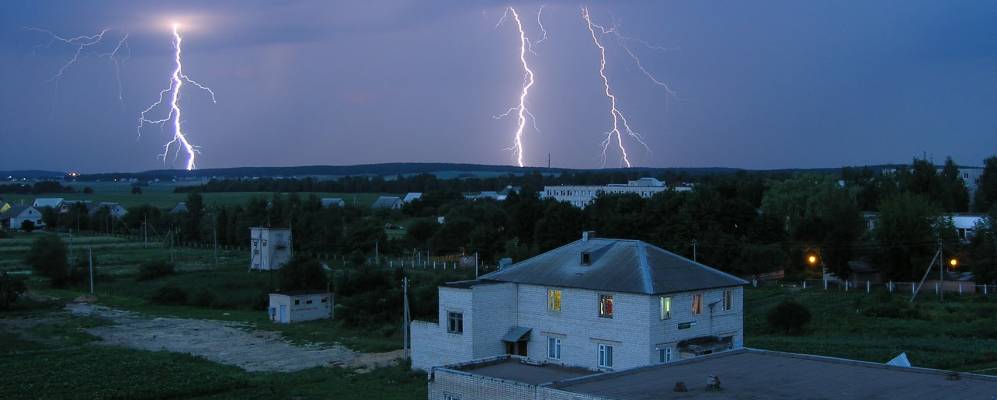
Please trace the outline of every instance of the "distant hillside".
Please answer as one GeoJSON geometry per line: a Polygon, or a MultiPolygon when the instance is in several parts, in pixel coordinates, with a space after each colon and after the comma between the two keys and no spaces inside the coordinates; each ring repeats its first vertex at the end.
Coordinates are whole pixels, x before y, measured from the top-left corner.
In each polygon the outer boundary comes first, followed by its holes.
{"type": "Polygon", "coordinates": [[[30,179],[58,179],[65,176],[65,172],[48,171],[38,170],[12,170],[10,171],[0,171],[0,180],[21,179],[21,178],[30,179]]]}
{"type": "MultiPolygon", "coordinates": [[[[169,169],[134,172],[122,172],[86,174],[73,178],[78,181],[105,181],[117,179],[162,180],[201,180],[213,178],[220,179],[294,177],[314,177],[320,179],[332,179],[345,176],[373,176],[390,177],[398,175],[432,174],[442,179],[466,177],[491,177],[511,174],[518,175],[534,173],[557,175],[565,173],[625,173],[629,175],[639,175],[658,176],[666,174],[681,174],[693,176],[734,174],[742,171],[758,174],[788,174],[804,172],[815,173],[838,173],[840,168],[829,168],[752,170],[722,167],[688,168],[681,167],[669,168],[652,168],[648,167],[630,168],[584,169],[532,167],[519,167],[504,165],[463,164],[451,163],[382,163],[338,166],[327,165],[280,167],[244,167],[201,169],[193,171],[169,169]]],[[[8,177],[32,179],[57,179],[66,176],[63,172],[32,170],[17,171],[0,171],[0,180],[8,177]]],[[[881,164],[867,167],[877,172],[883,169],[904,166],[896,164],[881,164]]]]}
{"type": "MultiPolygon", "coordinates": [[[[576,169],[562,168],[520,167],[500,165],[463,164],[445,163],[385,163],[339,166],[250,167],[201,169],[193,171],[175,170],[154,170],[130,173],[114,173],[86,174],[75,178],[80,181],[122,179],[136,178],[141,180],[160,179],[181,179],[277,177],[306,177],[333,178],[345,176],[387,176],[421,174],[434,174],[441,178],[451,178],[465,176],[490,176],[512,174],[519,175],[531,173],[552,174],[593,172],[608,173],[624,172],[657,175],[668,172],[673,173],[682,173],[694,176],[737,173],[743,169],[721,167],[699,168],[644,168],[576,169]]],[[[753,172],[763,172],[782,173],[803,171],[816,172],[835,172],[837,168],[825,169],[787,169],[753,172]]]]}

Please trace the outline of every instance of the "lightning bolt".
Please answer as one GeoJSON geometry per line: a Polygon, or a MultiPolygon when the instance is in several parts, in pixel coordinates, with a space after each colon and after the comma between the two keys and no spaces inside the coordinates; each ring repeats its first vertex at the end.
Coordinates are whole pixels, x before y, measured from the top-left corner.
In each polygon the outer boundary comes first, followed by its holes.
{"type": "Polygon", "coordinates": [[[622,162],[628,168],[632,167],[626,147],[623,141],[622,131],[626,131],[627,135],[642,144],[650,153],[650,149],[644,141],[642,136],[631,128],[627,119],[617,106],[617,98],[613,93],[606,72],[606,53],[605,48],[599,40],[594,29],[598,28],[603,33],[611,33],[608,29],[592,22],[589,12],[587,7],[581,7],[582,17],[585,20],[593,42],[600,52],[600,64],[599,73],[604,85],[604,93],[610,101],[610,112],[612,119],[612,128],[606,132],[606,138],[602,143],[602,152],[603,166],[605,166],[608,148],[615,138],[621,154],[622,162]]]}
{"type": "Polygon", "coordinates": [[[179,24],[173,24],[173,30],[175,53],[175,68],[171,76],[169,87],[161,91],[158,100],[140,113],[139,124],[137,128],[140,137],[142,127],[146,124],[163,124],[172,120],[174,134],[172,140],[164,144],[164,153],[159,156],[165,161],[172,147],[176,144],[175,160],[181,151],[185,151],[188,156],[185,168],[189,171],[195,168],[196,157],[200,153],[197,147],[190,143],[181,126],[181,108],[179,103],[181,87],[186,82],[208,92],[211,98],[212,102],[216,102],[214,92],[209,88],[191,79],[183,72],[182,63],[182,38],[179,32],[179,24]],[[168,93],[170,110],[168,115],[164,118],[156,120],[151,119],[146,115],[162,104],[168,93]]]}
{"type": "Polygon", "coordinates": [[[662,81],[644,67],[639,56],[627,45],[627,42],[635,42],[649,49],[663,52],[667,52],[673,50],[665,47],[654,45],[642,39],[626,36],[622,34],[617,26],[607,29],[599,25],[595,25],[605,34],[611,34],[616,38],[618,44],[628,55],[643,75],[649,79],[653,84],[662,88],[673,97],[678,98],[677,93],[666,83],[662,81]]]}
{"type": "Polygon", "coordinates": [[[539,27],[542,32],[542,38],[535,42],[534,45],[538,45],[547,39],[547,32],[542,22],[541,17],[543,10],[546,5],[541,5],[537,13],[537,23],[539,27]]]}
{"type": "MultiPolygon", "coordinates": [[[[50,37],[47,43],[34,46],[33,52],[37,52],[38,48],[49,48],[57,42],[60,42],[75,47],[72,57],[62,64],[56,73],[46,81],[50,83],[60,81],[64,76],[65,72],[79,60],[81,56],[85,54],[88,48],[97,45],[103,41],[105,36],[110,30],[109,28],[103,28],[100,32],[93,35],[83,35],[72,37],[65,37],[57,34],[50,30],[32,27],[27,27],[24,29],[44,33],[50,37]]],[[[96,55],[100,58],[106,57],[114,63],[115,67],[116,79],[118,83],[119,93],[119,100],[122,99],[122,95],[120,75],[120,61],[118,54],[122,48],[128,48],[127,43],[128,33],[125,33],[111,52],[96,55]]]]}
{"type": "Polygon", "coordinates": [[[524,167],[524,148],[522,140],[528,117],[532,121],[533,129],[538,132],[535,118],[532,113],[528,110],[526,102],[530,89],[534,84],[534,74],[528,63],[526,56],[527,52],[533,53],[532,45],[527,37],[518,13],[514,8],[508,7],[505,13],[499,21],[498,27],[506,20],[508,15],[512,15],[518,29],[520,40],[520,52],[519,56],[520,62],[524,71],[524,81],[519,98],[518,106],[510,108],[505,113],[492,117],[499,120],[515,112],[517,113],[517,126],[514,136],[514,145],[508,150],[512,150],[515,156],[519,167],[524,167]]]}

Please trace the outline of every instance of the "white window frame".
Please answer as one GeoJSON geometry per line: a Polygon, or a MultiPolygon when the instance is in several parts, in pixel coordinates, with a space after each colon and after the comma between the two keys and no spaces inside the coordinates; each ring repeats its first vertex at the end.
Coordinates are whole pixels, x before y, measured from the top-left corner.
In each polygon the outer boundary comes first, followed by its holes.
{"type": "Polygon", "coordinates": [[[661,296],[659,298],[660,316],[660,320],[666,320],[671,319],[672,315],[671,314],[671,310],[672,296],[661,296]]]}
{"type": "Polygon", "coordinates": [[[463,333],[464,322],[463,319],[463,313],[458,311],[447,311],[447,333],[452,334],[462,335],[463,333]],[[458,328],[456,322],[452,328],[451,326],[451,320],[457,320],[451,316],[458,315],[460,323],[458,328]]]}
{"type": "Polygon", "coordinates": [[[614,318],[615,310],[615,300],[613,295],[609,294],[599,294],[598,299],[598,316],[601,318],[605,318],[610,319],[614,318]],[[609,308],[608,312],[605,312],[603,305],[605,300],[608,300],[609,308]]]}
{"type": "Polygon", "coordinates": [[[554,360],[561,360],[561,338],[554,336],[548,336],[547,341],[547,358],[554,360]]]}
{"type": "Polygon", "coordinates": [[[693,293],[691,300],[691,311],[693,315],[701,315],[703,310],[704,293],[693,293]]]}
{"type": "Polygon", "coordinates": [[[613,345],[598,343],[598,366],[601,368],[613,368],[613,345]]]}
{"type": "Polygon", "coordinates": [[[667,363],[672,361],[672,356],[673,352],[671,346],[658,347],[658,363],[667,363]]]}
{"type": "Polygon", "coordinates": [[[563,304],[563,292],[561,289],[547,288],[547,308],[549,312],[560,312],[563,304]],[[553,300],[553,294],[557,292],[557,306],[555,310],[553,300]]]}
{"type": "Polygon", "coordinates": [[[722,311],[732,311],[734,303],[734,298],[733,289],[725,289],[722,294],[723,296],[721,304],[722,304],[722,311]]]}

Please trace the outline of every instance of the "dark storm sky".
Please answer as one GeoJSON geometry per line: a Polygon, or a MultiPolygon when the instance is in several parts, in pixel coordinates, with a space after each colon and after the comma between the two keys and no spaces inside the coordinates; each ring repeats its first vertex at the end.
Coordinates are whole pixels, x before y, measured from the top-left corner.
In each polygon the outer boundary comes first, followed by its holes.
{"type": "MultiPolygon", "coordinates": [[[[183,100],[185,129],[202,151],[198,167],[419,162],[513,163],[510,147],[515,120],[491,118],[515,104],[523,77],[518,58],[518,33],[511,22],[495,28],[506,2],[436,1],[279,2],[269,1],[60,1],[10,0],[0,14],[0,75],[5,79],[0,104],[0,169],[123,171],[162,168],[156,155],[170,134],[153,126],[136,135],[137,116],[167,84],[172,67],[172,43],[167,21],[183,22],[185,72],[216,91],[217,103],[186,85],[183,100]],[[87,53],[56,83],[46,82],[73,53],[68,45],[35,49],[47,36],[23,27],[41,27],[65,35],[90,34],[109,27],[108,42],[87,53]],[[124,31],[130,33],[131,57],[120,66],[124,100],[119,101],[113,65],[93,54],[108,51],[124,31]]],[[[980,165],[983,158],[997,152],[997,1],[771,1],[622,1],[589,3],[594,20],[605,25],[617,21],[622,32],[672,50],[660,53],[632,43],[647,68],[679,93],[673,98],[644,78],[610,36],[602,37],[608,53],[608,72],[623,111],[654,152],[649,153],[627,140],[637,166],[725,166],[751,168],[816,167],[907,161],[924,151],[938,161],[949,154],[962,164],[980,165]]],[[[600,141],[610,124],[607,99],[601,94],[597,54],[575,2],[551,1],[544,10],[543,21],[550,37],[529,58],[537,77],[529,102],[541,132],[526,130],[526,164],[544,165],[549,151],[556,167],[599,168],[600,141]]],[[[531,39],[541,37],[535,15],[541,3],[515,2],[531,39]]],[[[619,166],[619,153],[609,152],[607,166],[619,166]]]]}

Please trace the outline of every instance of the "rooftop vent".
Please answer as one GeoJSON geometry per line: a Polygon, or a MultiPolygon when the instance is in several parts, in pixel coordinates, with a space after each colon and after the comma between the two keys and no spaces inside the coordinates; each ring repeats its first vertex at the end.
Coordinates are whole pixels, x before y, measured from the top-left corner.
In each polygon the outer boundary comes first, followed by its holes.
{"type": "Polygon", "coordinates": [[[588,241],[589,239],[593,239],[597,236],[596,235],[595,231],[583,231],[582,234],[582,241],[588,241]]]}

